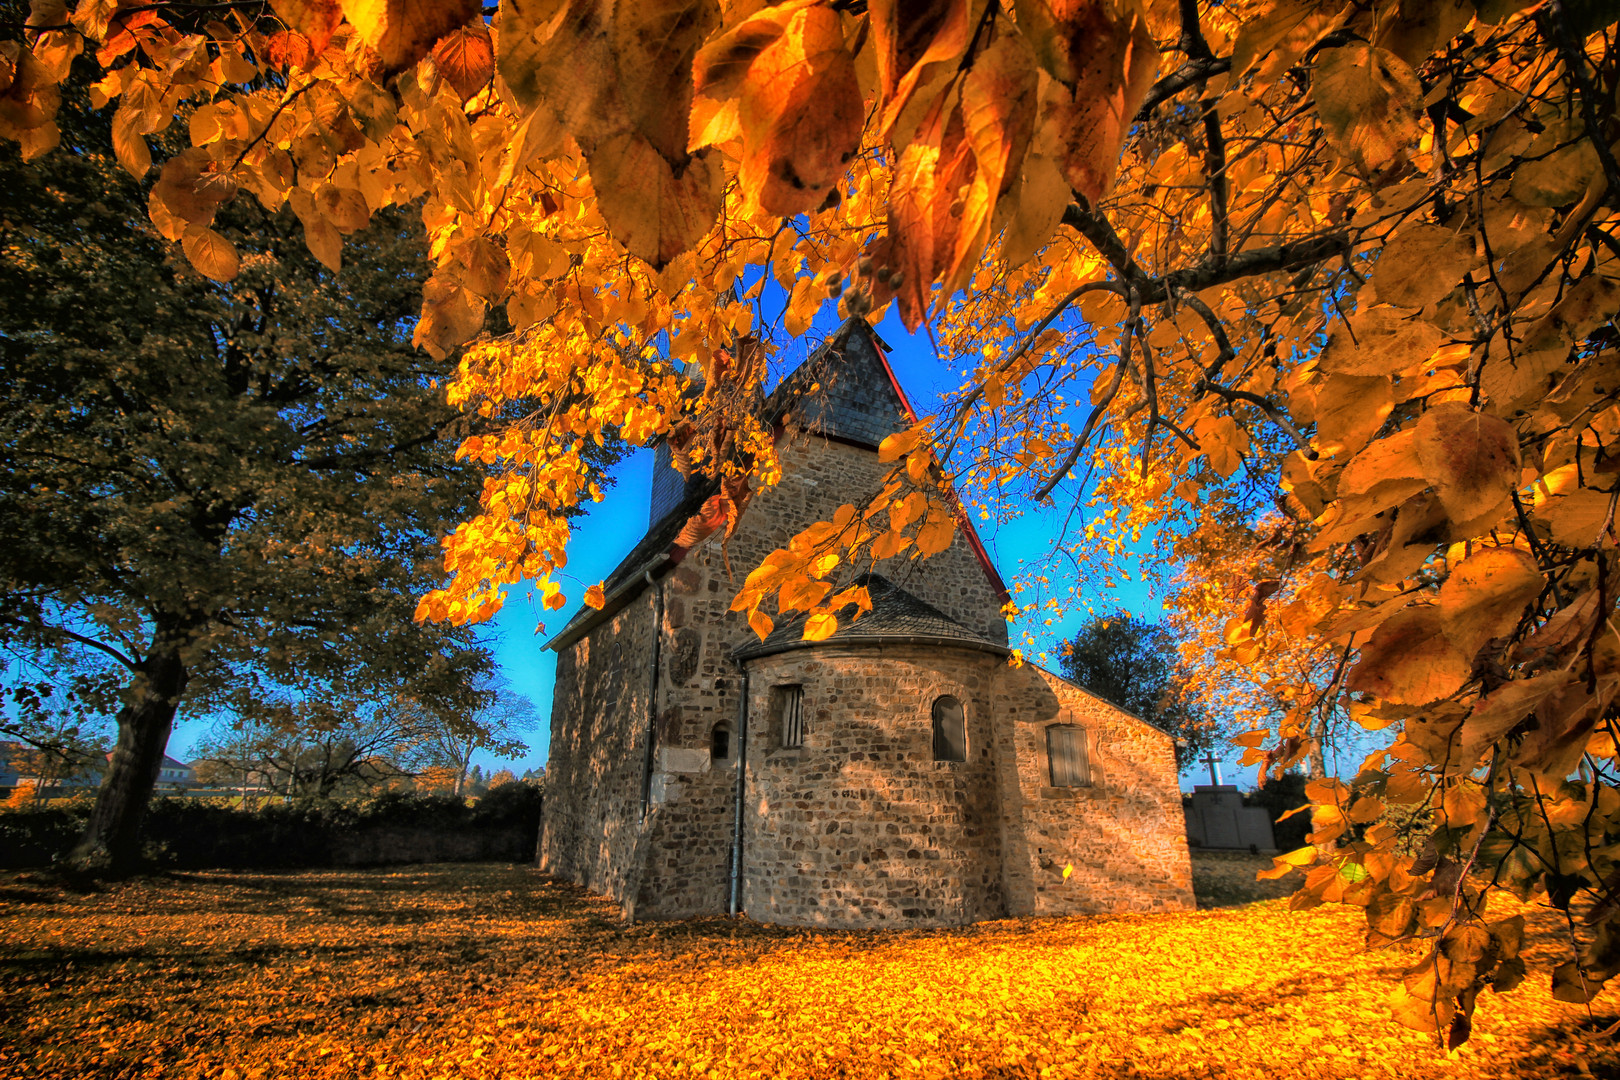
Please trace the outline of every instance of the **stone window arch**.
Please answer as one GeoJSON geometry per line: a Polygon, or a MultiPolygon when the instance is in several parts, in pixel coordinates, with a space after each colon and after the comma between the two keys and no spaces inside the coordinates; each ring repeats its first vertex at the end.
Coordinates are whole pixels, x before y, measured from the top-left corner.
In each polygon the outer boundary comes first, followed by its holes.
{"type": "Polygon", "coordinates": [[[733,753],[733,732],[731,726],[728,722],[722,721],[714,725],[711,731],[710,742],[710,754],[711,760],[717,762],[730,760],[733,753]]]}
{"type": "Polygon", "coordinates": [[[964,707],[958,698],[947,694],[936,698],[932,707],[933,756],[935,761],[952,762],[965,762],[967,758],[967,745],[964,707]]]}
{"type": "Polygon", "coordinates": [[[1046,745],[1051,786],[1055,788],[1089,787],[1092,782],[1086,743],[1086,730],[1077,724],[1052,724],[1046,728],[1046,745]]]}

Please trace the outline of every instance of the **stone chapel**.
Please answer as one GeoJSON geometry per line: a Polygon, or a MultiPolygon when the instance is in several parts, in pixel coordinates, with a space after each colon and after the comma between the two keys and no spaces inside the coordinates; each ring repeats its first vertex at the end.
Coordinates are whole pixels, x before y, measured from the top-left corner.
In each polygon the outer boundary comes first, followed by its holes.
{"type": "Polygon", "coordinates": [[[1038,666],[1008,664],[1005,587],[965,513],[950,549],[927,560],[892,559],[866,581],[874,607],[821,642],[803,642],[798,619],[785,620],[762,642],[729,606],[744,574],[804,527],[880,490],[880,440],[915,421],[877,335],[863,320],[852,319],[764,400],[765,418],[777,433],[782,481],[751,499],[728,546],[733,581],[718,536],[689,550],[676,544],[684,523],[713,491],[713,481],[682,479],[663,448],[656,457],[648,532],[605,582],[606,606],[582,609],[547,646],[558,654],[539,867],[616,900],[630,919],[665,919],[740,912],[762,922],[847,928],[957,925],[1009,916],[1190,909],[1191,871],[1172,743],[1168,735],[1038,666]]]}

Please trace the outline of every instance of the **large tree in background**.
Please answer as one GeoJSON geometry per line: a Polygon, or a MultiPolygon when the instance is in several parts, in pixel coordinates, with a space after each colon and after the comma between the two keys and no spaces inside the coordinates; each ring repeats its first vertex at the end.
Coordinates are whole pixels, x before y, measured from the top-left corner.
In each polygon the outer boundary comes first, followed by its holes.
{"type": "Polygon", "coordinates": [[[1188,688],[1188,675],[1182,668],[1174,634],[1163,626],[1124,612],[1093,617],[1063,646],[1060,656],[1061,671],[1068,679],[1173,736],[1178,770],[1185,771],[1201,754],[1215,746],[1222,735],[1218,716],[1188,688]]]}
{"type": "Polygon", "coordinates": [[[428,264],[419,221],[413,213],[381,212],[351,238],[359,257],[335,274],[309,253],[291,210],[269,213],[249,199],[233,202],[220,227],[241,247],[241,272],[228,286],[202,278],[146,221],[146,193],[116,162],[107,116],[90,111],[80,88],[62,109],[63,147],[44,161],[25,167],[14,145],[0,148],[0,347],[6,375],[0,386],[0,637],[16,655],[56,657],[64,672],[89,653],[121,669],[116,748],[75,861],[90,869],[126,867],[178,706],[190,699],[205,707],[314,682],[351,698],[403,694],[441,711],[474,704],[473,681],[489,669],[489,656],[464,632],[413,623],[415,599],[437,582],[437,539],[474,503],[479,478],[451,461],[460,420],[436,384],[444,369],[410,347],[410,334],[428,264]]]}
{"type": "Polygon", "coordinates": [[[532,701],[516,691],[505,678],[496,675],[480,681],[480,700],[469,715],[473,723],[467,724],[460,715],[422,709],[423,735],[415,752],[408,760],[418,764],[445,767],[454,773],[454,793],[460,795],[466,790],[473,754],[483,752],[499,758],[514,759],[528,752],[522,736],[538,726],[541,718],[532,701]]]}

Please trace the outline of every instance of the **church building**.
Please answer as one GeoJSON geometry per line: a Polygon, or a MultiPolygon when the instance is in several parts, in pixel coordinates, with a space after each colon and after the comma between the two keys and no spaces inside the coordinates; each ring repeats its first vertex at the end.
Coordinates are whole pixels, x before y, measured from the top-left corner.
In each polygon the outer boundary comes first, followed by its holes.
{"type": "Polygon", "coordinates": [[[1008,663],[1005,587],[965,513],[950,549],[929,559],[893,558],[865,578],[873,608],[820,642],[805,642],[799,619],[786,619],[762,642],[729,605],[747,571],[805,527],[876,494],[889,467],[878,462],[878,444],[915,421],[876,333],[854,318],[764,399],[765,418],[777,433],[782,481],[751,499],[724,551],[719,534],[689,549],[678,544],[684,525],[714,491],[714,481],[680,477],[664,448],[657,454],[648,532],[604,583],[606,606],[582,609],[547,646],[558,654],[539,867],[616,900],[633,920],[739,913],[769,923],[834,927],[950,926],[1010,916],[1186,909],[1193,905],[1190,864],[1172,743],[1168,735],[1040,667],[1008,663]]]}

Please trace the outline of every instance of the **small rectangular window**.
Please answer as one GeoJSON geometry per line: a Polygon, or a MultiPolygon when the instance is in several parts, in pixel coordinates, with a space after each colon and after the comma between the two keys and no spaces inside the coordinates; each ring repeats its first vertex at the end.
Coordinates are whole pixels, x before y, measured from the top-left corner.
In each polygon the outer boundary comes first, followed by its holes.
{"type": "Polygon", "coordinates": [[[804,737],[804,722],[802,700],[802,687],[797,685],[785,685],[773,688],[773,710],[775,725],[779,738],[779,746],[784,749],[802,748],[804,737]]]}
{"type": "Polygon", "coordinates": [[[1085,743],[1085,729],[1072,725],[1054,725],[1047,728],[1047,747],[1050,769],[1051,786],[1056,787],[1076,787],[1089,786],[1091,781],[1085,743]]]}

